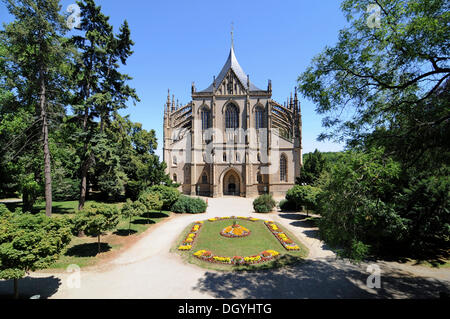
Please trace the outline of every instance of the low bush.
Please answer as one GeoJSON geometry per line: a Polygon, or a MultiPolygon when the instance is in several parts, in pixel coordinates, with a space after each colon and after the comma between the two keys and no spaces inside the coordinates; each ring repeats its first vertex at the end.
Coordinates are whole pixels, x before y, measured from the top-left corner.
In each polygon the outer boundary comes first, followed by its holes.
{"type": "Polygon", "coordinates": [[[199,198],[195,198],[186,196],[185,195],[181,195],[178,199],[172,206],[171,210],[176,213],[190,213],[194,214],[199,213],[203,213],[206,211],[207,205],[205,201],[199,198]]]}
{"type": "Polygon", "coordinates": [[[281,210],[284,211],[292,211],[296,210],[296,206],[294,202],[284,199],[280,201],[278,205],[281,210]]]}
{"type": "Polygon", "coordinates": [[[117,207],[113,205],[102,204],[96,203],[86,205],[81,211],[78,211],[73,220],[73,224],[72,231],[78,232],[83,232],[89,236],[98,236],[98,251],[100,254],[100,238],[103,232],[115,229],[119,222],[119,217],[120,213],[117,207]]]}
{"type": "Polygon", "coordinates": [[[160,198],[160,194],[149,191],[147,191],[142,193],[141,194],[138,199],[138,201],[144,205],[147,212],[154,210],[161,210],[163,206],[163,202],[160,198]]]}
{"type": "Polygon", "coordinates": [[[275,201],[270,194],[263,194],[256,198],[253,202],[253,207],[256,213],[266,213],[271,212],[276,205],[275,201]]]}
{"type": "Polygon", "coordinates": [[[10,212],[6,206],[7,205],[1,204],[0,205],[0,216],[4,214],[10,213],[10,212]]]}
{"type": "Polygon", "coordinates": [[[310,210],[315,210],[317,207],[317,195],[321,192],[320,188],[307,185],[306,186],[296,185],[290,189],[289,189],[286,195],[286,199],[289,203],[289,205],[295,206],[294,209],[300,210],[304,207],[307,211],[310,210]]]}
{"type": "Polygon", "coordinates": [[[156,185],[149,188],[148,191],[159,194],[158,195],[163,202],[162,210],[169,210],[175,202],[179,199],[180,195],[180,193],[176,188],[168,186],[162,185],[156,185]]]}

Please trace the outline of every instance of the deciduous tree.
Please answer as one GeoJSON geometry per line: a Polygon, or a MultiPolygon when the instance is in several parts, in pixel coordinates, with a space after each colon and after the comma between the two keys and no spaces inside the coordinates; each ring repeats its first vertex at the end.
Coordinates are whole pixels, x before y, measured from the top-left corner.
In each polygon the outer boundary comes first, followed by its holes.
{"type": "Polygon", "coordinates": [[[58,259],[60,255],[71,240],[70,226],[64,220],[56,218],[50,218],[42,214],[35,215],[19,213],[12,213],[4,209],[0,216],[0,279],[14,279],[14,295],[17,299],[19,295],[18,284],[18,280],[23,277],[28,272],[46,268],[58,259]]]}

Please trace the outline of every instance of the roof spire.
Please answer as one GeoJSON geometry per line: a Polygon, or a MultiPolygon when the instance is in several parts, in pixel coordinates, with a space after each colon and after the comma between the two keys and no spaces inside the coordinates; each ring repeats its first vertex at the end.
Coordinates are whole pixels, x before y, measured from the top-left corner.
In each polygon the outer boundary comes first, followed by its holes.
{"type": "Polygon", "coordinates": [[[165,111],[168,112],[170,111],[170,89],[168,89],[168,94],[166,103],[165,107],[165,111]]]}
{"type": "Polygon", "coordinates": [[[234,22],[232,22],[231,25],[231,47],[234,51],[234,40],[233,36],[234,30],[234,22]]]}

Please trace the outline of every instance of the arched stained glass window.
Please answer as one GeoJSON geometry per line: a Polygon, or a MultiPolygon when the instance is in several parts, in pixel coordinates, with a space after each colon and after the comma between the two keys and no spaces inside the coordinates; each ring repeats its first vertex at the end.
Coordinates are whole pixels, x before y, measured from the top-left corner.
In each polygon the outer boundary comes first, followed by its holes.
{"type": "Polygon", "coordinates": [[[202,130],[206,130],[210,128],[211,126],[211,113],[209,109],[205,108],[204,107],[201,111],[201,112],[202,130]]]}
{"type": "Polygon", "coordinates": [[[264,112],[263,108],[259,107],[257,107],[255,113],[255,125],[256,129],[259,129],[264,128],[264,112]]]}
{"type": "Polygon", "coordinates": [[[287,162],[286,157],[283,153],[280,158],[280,181],[285,182],[287,181],[287,162]]]}
{"type": "Polygon", "coordinates": [[[234,128],[238,128],[239,124],[239,120],[238,116],[239,116],[238,108],[234,105],[233,104],[229,104],[227,107],[225,114],[225,124],[227,129],[231,128],[236,129],[234,128]]]}
{"type": "Polygon", "coordinates": [[[208,174],[204,173],[202,175],[202,184],[207,184],[208,180],[207,175],[208,174]]]}
{"type": "Polygon", "coordinates": [[[173,174],[173,180],[176,184],[177,180],[177,174],[173,174]]]}

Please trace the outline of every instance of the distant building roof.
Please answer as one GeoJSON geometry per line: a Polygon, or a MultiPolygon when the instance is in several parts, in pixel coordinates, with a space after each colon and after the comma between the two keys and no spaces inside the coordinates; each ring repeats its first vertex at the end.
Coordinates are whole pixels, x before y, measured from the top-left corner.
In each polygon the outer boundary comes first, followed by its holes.
{"type": "MultiPolygon", "coordinates": [[[[243,86],[250,91],[263,91],[254,85],[250,82],[249,88],[247,85],[247,76],[239,64],[235,55],[234,48],[232,46],[227,60],[220,73],[216,78],[216,87],[221,84],[229,69],[231,68],[234,72],[243,86]]],[[[198,92],[213,92],[213,83],[208,88],[198,92]]]]}

